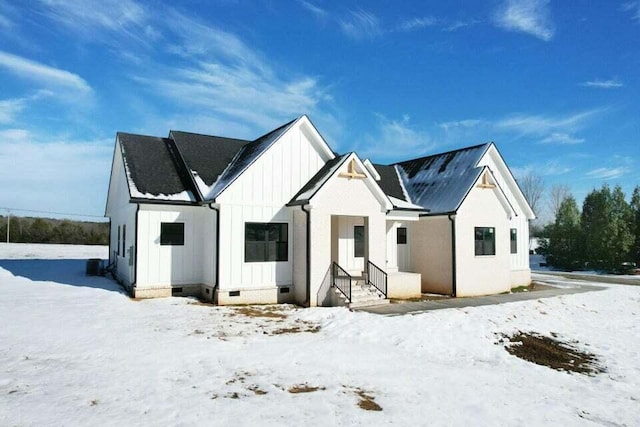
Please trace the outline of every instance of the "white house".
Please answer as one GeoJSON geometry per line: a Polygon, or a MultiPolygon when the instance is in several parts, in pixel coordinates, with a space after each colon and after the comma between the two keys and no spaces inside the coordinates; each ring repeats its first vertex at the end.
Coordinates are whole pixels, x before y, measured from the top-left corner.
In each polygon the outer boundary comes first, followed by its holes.
{"type": "Polygon", "coordinates": [[[410,298],[428,292],[465,296],[503,292],[530,283],[528,222],[535,216],[495,145],[490,143],[389,165],[375,165],[352,152],[337,156],[305,115],[251,141],[172,131],[167,138],[117,133],[105,215],[111,219],[110,260],[116,278],[138,298],[193,294],[223,304],[293,302],[309,306],[377,302],[389,298],[410,298]]]}

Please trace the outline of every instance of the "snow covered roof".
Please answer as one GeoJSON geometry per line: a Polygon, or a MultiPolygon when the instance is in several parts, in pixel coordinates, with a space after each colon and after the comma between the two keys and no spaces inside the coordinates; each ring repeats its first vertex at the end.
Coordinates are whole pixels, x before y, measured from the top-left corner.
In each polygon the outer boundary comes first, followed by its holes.
{"type": "Polygon", "coordinates": [[[174,158],[175,152],[172,148],[173,143],[170,139],[157,137],[124,133],[118,132],[117,137],[120,143],[131,198],[160,200],[182,202],[195,202],[195,198],[189,180],[180,173],[174,158]]]}
{"type": "Polygon", "coordinates": [[[116,136],[120,142],[131,197],[135,199],[144,199],[170,204],[174,202],[201,203],[213,201],[223,190],[239,176],[282,135],[292,126],[296,119],[252,141],[171,130],[168,138],[132,134],[119,132],[116,136]]]}
{"type": "Polygon", "coordinates": [[[335,157],[327,162],[302,188],[291,200],[288,205],[290,206],[299,205],[303,205],[307,203],[344,162],[349,157],[349,153],[344,155],[335,157]]]}
{"type": "MultiPolygon", "coordinates": [[[[478,167],[478,162],[492,143],[488,143],[397,163],[389,166],[375,165],[381,176],[380,186],[391,199],[396,199],[428,209],[432,215],[451,213],[456,211],[481,173],[483,168],[478,167]]],[[[394,206],[401,207],[395,202],[394,206]]]]}

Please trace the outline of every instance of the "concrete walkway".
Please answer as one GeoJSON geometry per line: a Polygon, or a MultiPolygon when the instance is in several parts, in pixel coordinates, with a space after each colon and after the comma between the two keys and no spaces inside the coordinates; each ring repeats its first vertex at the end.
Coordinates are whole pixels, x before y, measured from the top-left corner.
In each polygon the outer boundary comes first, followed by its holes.
{"type": "Polygon", "coordinates": [[[558,276],[570,279],[581,281],[595,282],[615,284],[626,285],[633,285],[640,286],[640,276],[634,275],[617,275],[593,274],[581,272],[546,271],[545,271],[532,270],[532,277],[537,280],[544,281],[546,276],[558,276]]]}
{"type": "Polygon", "coordinates": [[[355,310],[378,314],[391,316],[409,314],[416,314],[428,311],[443,309],[481,306],[499,304],[553,297],[561,295],[574,294],[601,290],[606,288],[597,286],[581,284],[572,284],[571,287],[566,286],[562,287],[550,287],[546,289],[528,292],[523,292],[476,297],[458,298],[445,298],[437,300],[395,303],[378,306],[363,307],[355,310]]]}

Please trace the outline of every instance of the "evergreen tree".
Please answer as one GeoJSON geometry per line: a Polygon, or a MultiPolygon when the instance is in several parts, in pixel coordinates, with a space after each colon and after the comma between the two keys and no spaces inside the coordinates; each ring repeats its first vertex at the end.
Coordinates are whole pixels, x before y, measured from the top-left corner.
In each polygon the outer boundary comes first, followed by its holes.
{"type": "Polygon", "coordinates": [[[624,198],[624,194],[618,185],[612,192],[606,184],[599,190],[594,190],[588,194],[584,201],[581,221],[584,239],[585,257],[592,267],[611,270],[618,268],[622,262],[627,261],[633,242],[633,236],[630,228],[631,210],[624,198]]]}
{"type": "Polygon", "coordinates": [[[580,267],[582,258],[580,219],[580,214],[575,200],[572,196],[568,196],[560,203],[555,221],[548,229],[550,237],[547,250],[547,261],[553,266],[564,269],[574,269],[580,267]]]}

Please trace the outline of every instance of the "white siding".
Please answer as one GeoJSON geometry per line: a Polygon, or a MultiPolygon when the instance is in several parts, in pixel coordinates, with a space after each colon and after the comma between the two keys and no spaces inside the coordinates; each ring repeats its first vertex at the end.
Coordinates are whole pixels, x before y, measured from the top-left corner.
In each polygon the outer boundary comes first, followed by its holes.
{"type": "Polygon", "coordinates": [[[529,237],[528,219],[524,210],[518,199],[512,190],[513,181],[507,168],[494,147],[492,147],[479,162],[479,166],[488,166],[492,171],[498,184],[504,192],[516,213],[516,215],[510,219],[510,228],[516,228],[518,235],[518,249],[517,254],[510,255],[510,270],[516,270],[529,269],[528,245],[529,237]]]}
{"type": "Polygon", "coordinates": [[[412,272],[414,267],[411,257],[411,241],[413,232],[411,228],[412,222],[392,220],[387,220],[386,224],[387,232],[387,251],[386,268],[387,272],[395,272],[399,271],[408,272],[412,272]],[[407,229],[407,243],[399,245],[397,243],[397,230],[399,227],[403,227],[407,229]]]}
{"type": "Polygon", "coordinates": [[[140,288],[152,288],[165,287],[173,285],[202,284],[212,285],[215,272],[214,268],[215,250],[215,223],[214,218],[215,212],[206,207],[158,205],[141,205],[138,220],[139,233],[138,238],[138,269],[136,286],[140,288]],[[160,245],[160,238],[161,222],[179,222],[184,223],[184,245],[160,245]]]}
{"type": "Polygon", "coordinates": [[[452,245],[451,222],[447,216],[438,216],[436,217],[423,217],[417,223],[412,224],[410,244],[414,271],[421,274],[421,282],[422,292],[428,292],[446,294],[452,294],[452,245]]]}
{"type": "Polygon", "coordinates": [[[474,186],[456,215],[456,296],[464,296],[485,295],[509,291],[511,287],[510,276],[510,243],[509,236],[510,224],[507,213],[497,197],[495,189],[482,189],[474,186]],[[495,227],[495,255],[475,255],[475,227],[495,227]]]}
{"type": "MultiPolygon", "coordinates": [[[[220,290],[239,289],[252,289],[264,287],[289,286],[293,284],[294,240],[296,253],[303,251],[301,247],[304,237],[298,238],[293,234],[302,232],[306,234],[306,225],[302,216],[294,228],[293,209],[284,207],[293,197],[324,165],[329,158],[317,145],[320,138],[304,118],[288,131],[264,153],[218,197],[217,201],[221,206],[221,225],[220,290]],[[284,262],[244,262],[244,247],[245,222],[282,222],[288,224],[288,260],[284,262]]],[[[304,293],[305,281],[297,282],[306,276],[301,269],[297,269],[295,295],[299,294],[299,286],[304,293]]],[[[306,263],[306,257],[295,256],[296,261],[306,263]]]]}
{"type": "Polygon", "coordinates": [[[116,277],[127,286],[131,285],[134,279],[134,262],[133,257],[135,253],[135,225],[136,205],[128,203],[130,199],[128,186],[122,157],[119,142],[116,142],[110,184],[106,214],[110,218],[111,226],[109,263],[116,263],[116,277]],[[122,240],[122,231],[124,226],[126,226],[126,240],[124,243],[125,250],[123,253],[123,243],[121,239],[118,248],[118,230],[120,227],[120,235],[122,240]]]}

